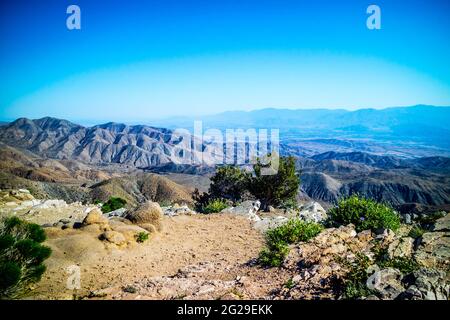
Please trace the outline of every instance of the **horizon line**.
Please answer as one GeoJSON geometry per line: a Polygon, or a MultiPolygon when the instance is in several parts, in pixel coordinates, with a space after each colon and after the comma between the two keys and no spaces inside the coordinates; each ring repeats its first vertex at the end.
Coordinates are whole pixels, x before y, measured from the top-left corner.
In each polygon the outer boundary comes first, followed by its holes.
{"type": "Polygon", "coordinates": [[[392,109],[400,109],[420,107],[441,108],[450,108],[450,105],[414,104],[416,105],[394,106],[378,108],[368,107],[363,107],[355,109],[350,109],[343,107],[339,107],[335,108],[331,107],[309,107],[305,108],[275,107],[270,107],[258,108],[250,110],[242,110],[234,109],[215,113],[192,116],[177,115],[158,118],[150,118],[146,120],[127,120],[119,122],[113,120],[97,119],[78,119],[47,115],[37,118],[30,118],[26,116],[23,116],[15,118],[0,118],[0,123],[11,123],[20,119],[39,120],[49,118],[68,121],[72,123],[84,126],[94,126],[112,123],[130,125],[137,125],[147,123],[154,121],[168,121],[171,119],[177,119],[184,118],[195,121],[197,118],[204,117],[211,117],[229,113],[242,113],[249,114],[253,112],[258,112],[268,110],[297,111],[343,111],[351,113],[366,110],[382,111],[392,109]],[[86,123],[83,125],[79,123],[86,123]]]}

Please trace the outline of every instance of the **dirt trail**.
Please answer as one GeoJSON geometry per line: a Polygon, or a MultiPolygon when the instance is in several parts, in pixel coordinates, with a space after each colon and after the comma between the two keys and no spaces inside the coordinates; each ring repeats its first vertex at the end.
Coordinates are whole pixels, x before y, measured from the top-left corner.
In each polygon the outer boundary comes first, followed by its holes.
{"type": "MultiPolygon", "coordinates": [[[[257,267],[249,267],[248,263],[257,256],[264,244],[263,235],[251,227],[251,222],[241,216],[223,215],[214,215],[178,216],[173,218],[165,217],[163,223],[164,227],[163,231],[154,235],[145,243],[122,249],[105,247],[102,241],[76,230],[66,230],[56,236],[50,235],[47,244],[53,248],[53,254],[47,262],[48,270],[33,292],[33,298],[42,299],[69,299],[73,297],[74,292],[66,288],[67,278],[66,267],[77,263],[81,270],[81,289],[74,293],[78,296],[87,296],[89,292],[109,288],[121,291],[123,287],[131,283],[138,283],[153,277],[171,277],[186,266],[207,264],[215,266],[204,273],[202,277],[229,281],[237,277],[248,276],[264,284],[262,277],[271,281],[279,276],[272,271],[263,270],[257,267]]],[[[267,287],[260,292],[256,290],[254,294],[259,295],[267,294],[267,287]]],[[[154,298],[165,298],[166,296],[157,294],[154,298]]],[[[135,298],[136,294],[119,298],[135,298]]],[[[286,275],[280,281],[285,281],[286,275]]]]}

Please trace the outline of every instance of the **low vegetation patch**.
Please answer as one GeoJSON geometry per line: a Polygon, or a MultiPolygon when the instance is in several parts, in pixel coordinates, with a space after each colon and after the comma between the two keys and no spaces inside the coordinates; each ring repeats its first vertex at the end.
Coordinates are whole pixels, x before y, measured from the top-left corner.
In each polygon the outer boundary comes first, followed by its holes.
{"type": "Polygon", "coordinates": [[[346,276],[342,281],[342,290],[341,294],[344,299],[355,299],[367,296],[373,293],[367,286],[366,282],[369,276],[368,269],[373,263],[367,256],[361,253],[357,253],[353,262],[350,262],[344,259],[341,260],[341,263],[349,270],[346,276]]]}
{"type": "Polygon", "coordinates": [[[105,203],[104,203],[101,209],[103,213],[108,213],[119,209],[124,207],[125,206],[127,202],[123,199],[118,197],[112,197],[105,203]]]}
{"type": "Polygon", "coordinates": [[[28,291],[30,284],[39,281],[46,269],[43,263],[51,254],[51,249],[40,244],[46,240],[45,231],[39,225],[26,222],[15,217],[0,220],[0,299],[12,299],[20,297],[28,291]]]}
{"type": "Polygon", "coordinates": [[[377,247],[374,250],[374,260],[372,260],[364,254],[360,253],[355,253],[355,260],[351,262],[343,258],[338,260],[341,264],[347,268],[348,272],[341,282],[341,294],[344,299],[355,299],[368,296],[374,293],[367,286],[367,280],[376,269],[372,269],[372,273],[369,273],[369,267],[376,265],[379,269],[393,268],[399,270],[404,275],[408,275],[419,269],[421,266],[417,261],[410,257],[397,257],[390,259],[387,253],[387,248],[377,247]]]}
{"type": "Polygon", "coordinates": [[[208,202],[206,206],[203,209],[203,213],[209,214],[212,213],[217,213],[228,207],[228,206],[225,200],[221,199],[216,199],[208,202]]]}
{"type": "Polygon", "coordinates": [[[378,265],[380,269],[391,268],[397,269],[403,274],[409,274],[419,269],[421,266],[414,258],[410,257],[395,257],[390,259],[387,252],[387,248],[378,247],[374,249],[375,254],[374,258],[375,260],[374,264],[378,265]]]}
{"type": "Polygon", "coordinates": [[[139,232],[136,236],[136,240],[138,243],[142,243],[148,240],[149,238],[149,234],[146,232],[139,232]]]}
{"type": "Polygon", "coordinates": [[[288,245],[291,244],[309,240],[319,234],[323,230],[323,226],[319,224],[311,222],[305,222],[299,219],[292,219],[280,226],[266,231],[266,248],[262,250],[259,256],[259,260],[260,264],[270,267],[277,267],[281,265],[289,252],[289,248],[288,245]]]}
{"type": "Polygon", "coordinates": [[[425,229],[421,227],[416,225],[417,226],[413,226],[413,228],[409,231],[408,236],[414,239],[420,238],[426,231],[425,229]]]}
{"type": "Polygon", "coordinates": [[[353,195],[349,197],[339,200],[338,205],[335,207],[329,210],[328,214],[332,222],[345,225],[350,223],[354,224],[357,232],[369,229],[375,230],[378,229],[386,229],[397,230],[400,226],[400,219],[398,214],[389,206],[385,204],[379,203],[373,200],[364,198],[357,195],[353,195]]]}

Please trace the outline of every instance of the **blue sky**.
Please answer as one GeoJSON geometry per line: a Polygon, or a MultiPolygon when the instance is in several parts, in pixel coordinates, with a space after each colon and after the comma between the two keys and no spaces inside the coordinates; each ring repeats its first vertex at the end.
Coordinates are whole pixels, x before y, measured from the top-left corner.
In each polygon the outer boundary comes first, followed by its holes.
{"type": "Polygon", "coordinates": [[[74,120],[91,120],[138,121],[181,115],[198,115],[216,113],[228,110],[250,110],[268,107],[299,108],[321,107],[354,109],[368,107],[376,108],[420,104],[450,105],[450,18],[450,1],[323,1],[265,1],[235,0],[220,1],[166,0],[156,1],[17,0],[0,3],[0,119],[9,120],[22,116],[36,118],[49,115],[74,120]],[[366,8],[373,3],[380,6],[382,15],[382,30],[366,29],[366,8]],[[66,29],[66,7],[75,3],[81,7],[81,30],[66,29]]]}

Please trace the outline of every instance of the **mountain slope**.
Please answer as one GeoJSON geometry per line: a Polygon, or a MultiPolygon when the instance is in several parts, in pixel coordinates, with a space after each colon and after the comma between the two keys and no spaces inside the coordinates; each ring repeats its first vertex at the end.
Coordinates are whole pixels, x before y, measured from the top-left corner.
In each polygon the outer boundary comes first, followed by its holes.
{"type": "Polygon", "coordinates": [[[180,141],[171,142],[172,132],[166,129],[160,129],[147,126],[129,126],[122,124],[109,123],[88,128],[63,120],[51,118],[44,118],[36,120],[22,118],[0,128],[0,141],[12,146],[23,148],[44,157],[62,159],[78,160],[93,164],[110,163],[119,163],[132,165],[136,167],[145,167],[168,163],[173,149],[180,141]]]}

